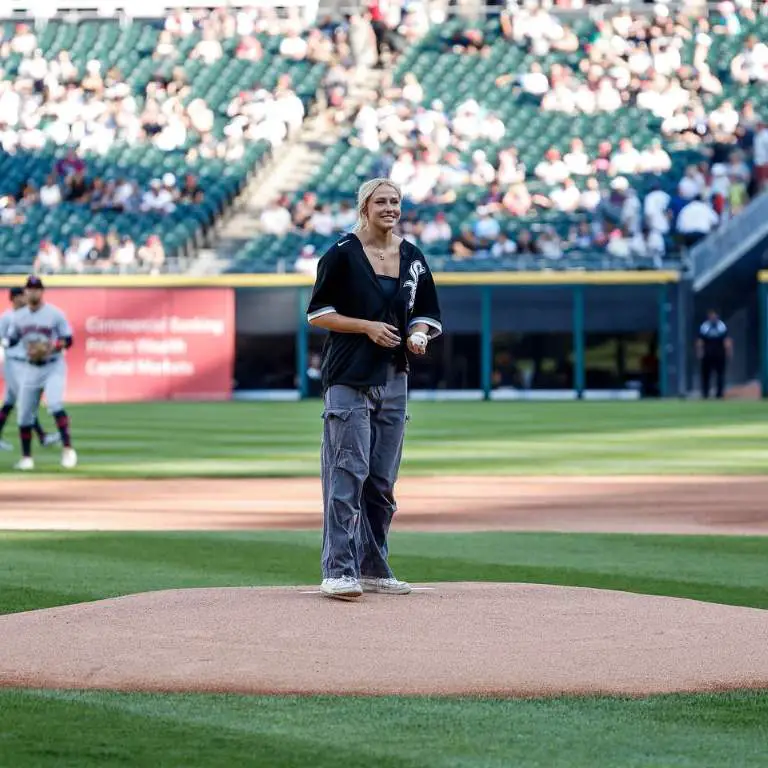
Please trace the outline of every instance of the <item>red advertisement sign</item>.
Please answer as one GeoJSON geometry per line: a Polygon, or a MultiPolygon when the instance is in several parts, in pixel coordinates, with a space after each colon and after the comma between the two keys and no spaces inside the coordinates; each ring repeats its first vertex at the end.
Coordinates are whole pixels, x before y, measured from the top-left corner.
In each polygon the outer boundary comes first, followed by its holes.
{"type": "Polygon", "coordinates": [[[62,309],[73,328],[74,346],[67,353],[68,380],[65,397],[68,402],[108,402],[180,399],[229,399],[232,391],[234,358],[234,290],[227,288],[177,288],[169,289],[55,288],[46,289],[46,300],[62,309]]]}

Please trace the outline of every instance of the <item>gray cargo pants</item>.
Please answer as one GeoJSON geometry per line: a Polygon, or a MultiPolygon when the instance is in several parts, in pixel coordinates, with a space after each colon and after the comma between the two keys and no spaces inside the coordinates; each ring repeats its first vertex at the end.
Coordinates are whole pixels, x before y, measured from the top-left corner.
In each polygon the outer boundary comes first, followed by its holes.
{"type": "Polygon", "coordinates": [[[392,577],[392,572],[388,564],[387,536],[395,510],[394,487],[401,459],[406,419],[407,389],[407,375],[390,368],[387,385],[361,390],[339,384],[329,387],[325,395],[324,424],[321,461],[324,511],[322,566],[323,578],[336,578],[346,575],[354,577],[392,577]]]}

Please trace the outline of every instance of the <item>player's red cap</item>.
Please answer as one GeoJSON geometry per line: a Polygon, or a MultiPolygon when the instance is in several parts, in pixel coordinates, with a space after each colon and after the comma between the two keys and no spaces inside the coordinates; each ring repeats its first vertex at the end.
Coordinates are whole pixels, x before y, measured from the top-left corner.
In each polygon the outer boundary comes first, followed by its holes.
{"type": "Polygon", "coordinates": [[[35,289],[42,289],[44,288],[42,280],[36,276],[29,276],[26,282],[25,287],[35,289]]]}

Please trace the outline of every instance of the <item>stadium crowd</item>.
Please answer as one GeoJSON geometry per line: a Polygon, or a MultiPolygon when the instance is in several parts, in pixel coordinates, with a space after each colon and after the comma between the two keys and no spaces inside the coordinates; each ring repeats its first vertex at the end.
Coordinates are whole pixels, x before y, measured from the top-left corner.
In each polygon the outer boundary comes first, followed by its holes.
{"type": "MultiPolygon", "coordinates": [[[[286,73],[270,89],[256,83],[232,97],[221,116],[190,89],[184,61],[211,65],[227,56],[254,62],[273,55],[263,40],[276,39],[277,56],[327,66],[320,95],[330,121],[346,126],[349,143],[377,156],[371,174],[389,176],[402,186],[407,203],[402,229],[407,238],[450,253],[455,260],[533,254],[555,261],[571,250],[602,250],[614,257],[646,256],[659,267],[669,248],[689,247],[736,214],[768,183],[768,125],[749,99],[739,105],[728,99],[709,109],[707,97],[723,93],[723,77],[740,84],[768,84],[768,46],[754,35],[742,36],[742,24],[768,12],[768,2],[723,1],[707,15],[695,1],[675,13],[662,4],[638,15],[627,9],[598,19],[585,47],[573,27],[539,2],[523,2],[511,12],[500,5],[495,14],[503,38],[533,55],[528,70],[503,74],[494,81],[499,93],[536,100],[541,111],[574,115],[608,114],[627,106],[646,111],[659,121],[659,137],[648,146],[636,147],[628,135],[607,136],[591,154],[579,135],[570,136],[567,152],[552,146],[530,168],[520,160],[520,148],[499,114],[470,96],[450,111],[440,100],[426,100],[423,86],[412,71],[396,82],[392,73],[399,56],[447,18],[445,4],[372,0],[360,12],[340,18],[319,18],[307,29],[294,12],[283,18],[268,8],[174,11],[166,18],[151,55],[155,70],[142,92],[134,92],[125,73],[91,59],[81,71],[65,49],[46,59],[31,25],[20,23],[0,45],[0,57],[23,57],[14,76],[0,79],[0,146],[5,153],[35,152],[49,146],[72,147],[39,189],[30,183],[0,200],[0,226],[20,225],[31,206],[55,206],[67,201],[98,210],[170,214],[179,203],[201,202],[205,196],[196,177],[166,174],[142,188],[127,178],[101,178],[88,172],[87,157],[104,154],[116,144],[151,145],[163,152],[184,152],[188,161],[242,159],[247,143],[265,141],[276,148],[301,127],[306,109],[286,73]],[[699,148],[707,160],[690,164],[671,190],[661,182],[640,193],[631,180],[639,176],[663,178],[673,167],[670,154],[676,147],[699,148]],[[385,69],[375,98],[351,111],[347,99],[352,84],[371,66],[385,69]],[[457,230],[440,210],[470,193],[477,200],[471,220],[457,230]],[[717,36],[744,40],[731,60],[714,67],[709,53],[717,36]],[[573,224],[567,233],[546,225],[525,225],[543,211],[573,215],[573,224]],[[550,52],[573,54],[566,63],[544,64],[550,52]],[[418,219],[408,210],[423,204],[435,213],[418,219]],[[511,217],[524,224],[511,234],[503,224],[511,217]],[[691,64],[682,56],[685,45],[693,48],[691,64]],[[493,152],[474,148],[479,141],[497,148],[493,152]],[[189,49],[184,40],[195,33],[197,42],[189,49]]],[[[62,252],[49,242],[40,243],[40,269],[161,269],[164,258],[156,241],[137,244],[111,233],[84,233],[62,252]]],[[[332,236],[350,227],[356,218],[350,202],[329,203],[308,192],[294,200],[282,196],[262,210],[260,223],[263,233],[332,236]]],[[[444,45],[460,57],[487,56],[489,50],[472,6],[465,7],[466,23],[444,45]]],[[[301,253],[300,264],[316,262],[310,246],[301,253]]],[[[578,2],[554,3],[573,8],[578,2]]]]}
{"type": "MultiPolygon", "coordinates": [[[[557,261],[569,250],[603,250],[615,257],[646,256],[660,266],[668,247],[691,246],[744,208],[749,199],[763,189],[768,179],[768,123],[757,115],[750,99],[738,109],[729,99],[707,112],[702,96],[722,93],[722,83],[707,61],[713,35],[739,35],[742,19],[755,17],[750,3],[724,3],[718,4],[719,24],[657,6],[655,15],[635,15],[626,9],[596,24],[596,30],[577,68],[555,63],[546,69],[534,61],[529,71],[499,76],[496,87],[538,99],[541,111],[592,114],[633,106],[650,112],[661,121],[660,136],[645,148],[635,147],[629,136],[606,137],[593,157],[586,152],[581,137],[573,136],[566,154],[552,146],[532,169],[520,162],[518,148],[499,115],[469,97],[450,114],[438,99],[425,104],[424,90],[413,73],[406,73],[400,86],[385,80],[375,102],[360,106],[348,141],[380,156],[375,173],[392,176],[412,204],[447,205],[473,187],[482,193],[468,228],[455,232],[440,211],[429,222],[406,216],[403,226],[406,236],[427,245],[444,244],[456,259],[499,257],[514,254],[537,254],[557,261]],[[671,194],[657,184],[642,198],[626,177],[668,174],[672,165],[666,146],[701,147],[708,160],[688,166],[671,194]],[[514,239],[507,236],[497,214],[524,218],[545,210],[584,215],[564,237],[548,226],[520,229],[514,239]],[[495,159],[479,148],[462,160],[477,140],[491,141],[500,148],[495,159]],[[680,48],[687,39],[694,43],[693,65],[683,65],[680,48]]],[[[574,31],[536,3],[512,16],[503,13],[499,19],[504,37],[540,57],[554,51],[575,52],[580,44],[574,31]]],[[[306,217],[307,195],[283,214],[278,211],[288,200],[276,201],[267,215],[282,220],[281,234],[291,229],[326,234],[341,230],[349,218],[346,205],[336,210],[312,200],[316,213],[306,217]]],[[[728,64],[726,76],[740,83],[768,83],[768,45],[749,35],[742,48],[728,64]]],[[[486,55],[482,31],[468,28],[450,41],[454,54],[486,55]]],[[[768,14],[765,2],[758,12],[768,14]]]]}

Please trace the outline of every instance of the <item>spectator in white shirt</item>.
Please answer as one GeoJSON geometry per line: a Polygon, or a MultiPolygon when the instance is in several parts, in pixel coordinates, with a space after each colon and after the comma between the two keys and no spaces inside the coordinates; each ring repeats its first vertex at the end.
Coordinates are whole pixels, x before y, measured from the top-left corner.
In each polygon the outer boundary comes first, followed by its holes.
{"type": "Polygon", "coordinates": [[[550,198],[555,208],[560,211],[565,212],[574,212],[578,209],[581,198],[581,193],[571,178],[565,178],[561,187],[557,188],[550,194],[550,198]]]}
{"type": "Polygon", "coordinates": [[[145,192],[142,198],[141,207],[141,212],[153,212],[167,214],[171,213],[175,210],[175,206],[172,195],[168,190],[164,188],[160,179],[153,179],[150,183],[150,189],[145,192]]]}
{"type": "Polygon", "coordinates": [[[573,175],[588,176],[591,172],[591,165],[588,156],[584,150],[584,146],[583,141],[579,138],[574,138],[570,144],[570,151],[564,156],[563,160],[569,171],[573,175]]]}
{"type": "Polygon", "coordinates": [[[452,230],[443,212],[438,212],[433,220],[427,222],[422,229],[419,239],[424,245],[431,245],[438,242],[446,242],[452,240],[452,230]]]}
{"type": "Polygon", "coordinates": [[[680,235],[683,242],[687,247],[691,247],[709,234],[718,223],[719,218],[711,205],[703,201],[699,195],[692,200],[679,212],[676,225],[677,231],[680,235]]]}
{"type": "Polygon", "coordinates": [[[182,10],[177,10],[167,17],[165,23],[165,29],[173,35],[181,37],[191,35],[194,31],[194,19],[192,13],[182,10]]]}
{"type": "Polygon", "coordinates": [[[641,165],[641,157],[639,152],[633,145],[630,139],[626,138],[621,138],[618,144],[618,147],[611,157],[611,170],[613,174],[619,176],[636,174],[640,171],[641,165]]]}
{"type": "Polygon", "coordinates": [[[709,120],[712,131],[715,136],[728,137],[733,136],[739,123],[739,114],[730,100],[726,100],[710,114],[709,120]]]}
{"type": "Polygon", "coordinates": [[[665,254],[665,245],[663,236],[657,231],[645,228],[641,231],[639,231],[630,239],[630,250],[632,255],[642,258],[648,258],[652,259],[656,268],[659,269],[663,266],[662,260],[665,254]]]}
{"type": "Polygon", "coordinates": [[[84,266],[84,254],[80,245],[80,239],[77,237],[72,237],[64,254],[64,267],[67,271],[71,272],[82,273],[84,266]]]}
{"type": "Polygon", "coordinates": [[[423,89],[414,73],[408,72],[403,77],[403,85],[401,93],[402,97],[405,101],[415,105],[422,102],[424,95],[423,89]]]}
{"type": "Polygon", "coordinates": [[[151,274],[156,275],[160,273],[165,262],[166,256],[163,244],[159,236],[155,235],[150,235],[147,239],[145,244],[138,249],[138,260],[142,269],[147,271],[151,274]]]}
{"type": "Polygon", "coordinates": [[[334,217],[332,213],[329,205],[318,204],[310,219],[310,229],[314,232],[325,237],[329,237],[334,233],[335,229],[334,217]]]}
{"type": "Polygon", "coordinates": [[[56,180],[56,176],[52,174],[47,177],[46,182],[40,189],[39,194],[40,203],[48,208],[59,204],[62,200],[61,190],[56,180]]]}
{"type": "Polygon", "coordinates": [[[260,216],[260,225],[263,232],[274,235],[284,235],[290,231],[292,225],[290,212],[286,206],[282,204],[282,200],[277,200],[263,209],[260,216]]]}
{"type": "Polygon", "coordinates": [[[37,273],[45,273],[49,274],[57,272],[62,268],[62,254],[58,247],[49,240],[41,240],[39,249],[33,264],[33,270],[37,273]]]}
{"type": "Polygon", "coordinates": [[[678,195],[684,199],[692,200],[698,195],[702,194],[705,186],[705,180],[695,165],[688,165],[684,176],[679,183],[678,188],[678,195]]]}
{"type": "Polygon", "coordinates": [[[213,31],[207,29],[203,31],[203,38],[199,41],[190,54],[190,58],[195,59],[199,58],[209,65],[214,63],[223,57],[223,49],[220,42],[217,40],[213,31]]]}
{"type": "Polygon", "coordinates": [[[551,186],[561,183],[570,176],[568,168],[561,158],[559,150],[551,148],[545,153],[545,159],[539,162],[534,170],[534,175],[546,183],[551,186]]]}
{"type": "Polygon", "coordinates": [[[586,181],[586,189],[581,193],[579,203],[579,209],[591,212],[595,211],[599,205],[602,197],[598,182],[596,178],[592,177],[586,181]]]}
{"type": "Polygon", "coordinates": [[[519,79],[520,85],[523,91],[535,96],[542,96],[549,90],[549,82],[547,76],[543,71],[540,63],[534,62],[531,66],[530,71],[521,75],[519,79]]]}
{"type": "Polygon", "coordinates": [[[20,23],[16,25],[14,36],[11,41],[11,50],[15,53],[25,56],[29,56],[37,47],[37,39],[30,26],[25,23],[20,23]]]}
{"type": "Polygon", "coordinates": [[[114,251],[113,258],[113,263],[121,273],[132,271],[137,266],[137,252],[135,244],[129,236],[122,236],[114,251]]]}
{"type": "Polygon", "coordinates": [[[525,181],[526,170],[525,165],[519,161],[516,147],[510,147],[501,151],[498,157],[499,167],[497,173],[497,181],[503,186],[519,183],[525,181]]]}
{"type": "Polygon", "coordinates": [[[668,212],[669,205],[671,200],[670,195],[666,192],[657,184],[645,197],[643,204],[643,208],[645,224],[650,230],[659,232],[663,235],[669,232],[670,226],[668,212]]]}
{"type": "Polygon", "coordinates": [[[309,244],[305,244],[294,264],[294,270],[298,273],[316,277],[319,260],[317,255],[315,246],[309,244]]]}
{"type": "Polygon", "coordinates": [[[514,255],[517,251],[517,245],[515,241],[509,238],[509,237],[506,233],[502,231],[491,248],[491,256],[495,258],[503,258],[507,256],[514,255]]]}
{"type": "Polygon", "coordinates": [[[735,80],[743,84],[768,81],[768,46],[764,43],[759,41],[755,35],[750,35],[745,42],[745,48],[731,61],[731,74],[735,80]]]}
{"type": "Polygon", "coordinates": [[[663,148],[660,140],[656,139],[651,144],[649,148],[641,152],[639,166],[639,170],[644,173],[649,173],[660,174],[669,171],[671,167],[671,159],[669,155],[663,148]]]}
{"type": "Polygon", "coordinates": [[[482,187],[486,187],[495,181],[496,172],[493,166],[488,160],[486,154],[483,150],[474,150],[472,157],[473,165],[470,174],[471,184],[482,187]]]}
{"type": "Polygon", "coordinates": [[[621,222],[623,227],[631,236],[640,231],[642,224],[642,205],[635,189],[629,187],[626,192],[626,196],[622,205],[621,214],[621,222]]]}
{"type": "Polygon", "coordinates": [[[622,106],[622,101],[620,93],[615,87],[609,78],[603,78],[600,82],[595,97],[596,103],[596,107],[599,111],[610,112],[614,112],[622,106]]]}
{"type": "Polygon", "coordinates": [[[606,249],[607,253],[615,258],[624,259],[628,259],[632,256],[631,245],[631,240],[626,232],[618,229],[611,232],[606,249]]]}
{"type": "Polygon", "coordinates": [[[299,34],[297,30],[291,29],[282,40],[279,47],[279,52],[282,57],[294,61],[300,61],[306,58],[308,44],[299,34]]]}
{"type": "Polygon", "coordinates": [[[757,186],[760,191],[768,184],[768,123],[762,119],[758,123],[753,142],[753,148],[755,171],[755,178],[757,186]]]}

